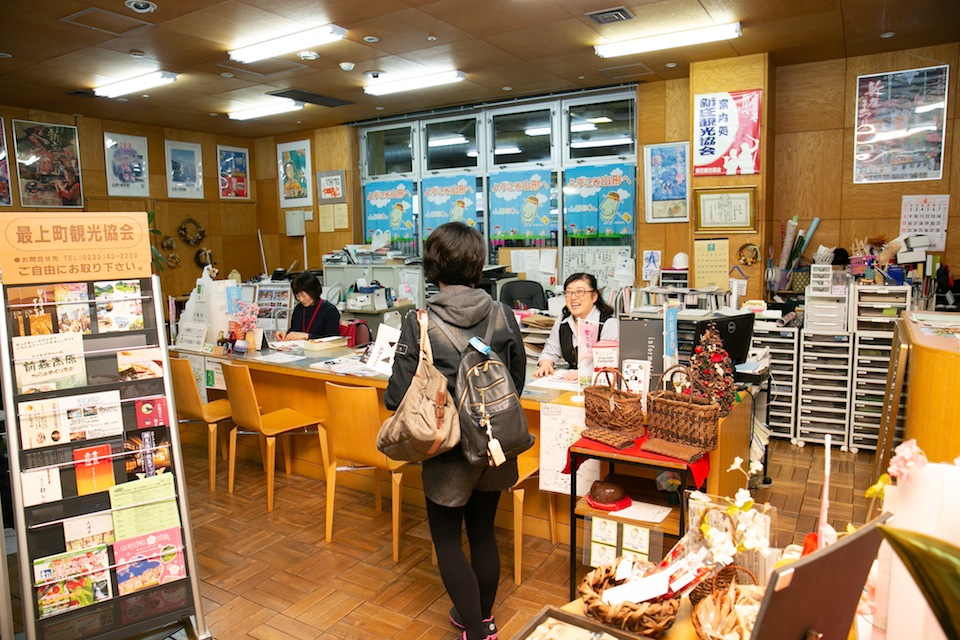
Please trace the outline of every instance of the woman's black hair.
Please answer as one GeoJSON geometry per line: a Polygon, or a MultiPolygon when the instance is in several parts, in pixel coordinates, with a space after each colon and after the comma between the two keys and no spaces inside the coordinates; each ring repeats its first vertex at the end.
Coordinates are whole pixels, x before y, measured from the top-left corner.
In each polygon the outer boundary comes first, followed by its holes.
{"type": "Polygon", "coordinates": [[[461,222],[449,222],[439,226],[432,232],[424,244],[423,261],[424,276],[427,281],[435,284],[475,286],[480,282],[485,258],[485,249],[483,237],[477,230],[461,222]]]}
{"type": "MultiPolygon", "coordinates": [[[[596,306],[602,314],[615,314],[614,309],[604,299],[602,293],[598,290],[597,281],[594,275],[583,272],[578,272],[567,277],[564,283],[564,291],[574,282],[581,280],[585,280],[593,291],[597,293],[597,299],[594,306],[596,306]]],[[[565,318],[571,315],[570,310],[564,305],[562,312],[562,317],[565,318]]]]}
{"type": "Polygon", "coordinates": [[[321,285],[316,275],[305,271],[297,275],[291,282],[292,288],[294,295],[303,292],[307,294],[313,298],[315,304],[319,303],[321,299],[321,285]]]}

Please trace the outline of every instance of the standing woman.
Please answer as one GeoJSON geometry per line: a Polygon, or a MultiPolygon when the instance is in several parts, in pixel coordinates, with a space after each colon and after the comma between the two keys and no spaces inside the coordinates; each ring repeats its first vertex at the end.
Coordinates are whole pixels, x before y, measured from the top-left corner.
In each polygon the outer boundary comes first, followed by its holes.
{"type": "MultiPolygon", "coordinates": [[[[501,492],[511,487],[518,480],[517,461],[512,459],[497,467],[470,464],[457,448],[422,462],[422,481],[431,536],[436,550],[441,577],[454,606],[450,613],[450,622],[463,632],[462,640],[496,640],[497,632],[492,610],[499,580],[499,552],[494,534],[494,519],[501,492]],[[465,522],[471,560],[466,558],[462,548],[461,531],[465,522]]],[[[439,293],[427,300],[427,309],[460,334],[465,342],[469,337],[485,335],[489,321],[496,323],[491,346],[509,370],[518,392],[522,392],[525,379],[525,357],[519,330],[512,312],[501,313],[486,292],[475,287],[480,281],[484,259],[484,242],[479,232],[461,222],[449,222],[432,231],[424,246],[423,267],[426,279],[439,287],[439,293]]],[[[397,347],[393,371],[384,396],[386,408],[396,410],[414,376],[419,358],[419,325],[415,314],[409,313],[405,319],[397,347]]],[[[448,392],[455,398],[457,370],[461,359],[459,351],[433,323],[427,323],[436,367],[448,378],[448,392]]]]}
{"type": "Polygon", "coordinates": [[[340,313],[334,305],[321,299],[321,286],[319,280],[314,274],[307,272],[302,272],[295,277],[292,282],[292,289],[298,303],[295,307],[291,316],[288,332],[278,331],[276,335],[276,340],[299,340],[312,339],[339,335],[340,313]]]}
{"type": "Polygon", "coordinates": [[[561,316],[556,320],[538,361],[538,367],[534,374],[535,378],[553,374],[556,365],[563,359],[573,369],[578,368],[578,330],[580,322],[588,322],[600,326],[599,340],[619,340],[619,325],[613,309],[603,298],[598,290],[595,276],[585,273],[575,273],[568,277],[564,284],[565,307],[561,316]]]}

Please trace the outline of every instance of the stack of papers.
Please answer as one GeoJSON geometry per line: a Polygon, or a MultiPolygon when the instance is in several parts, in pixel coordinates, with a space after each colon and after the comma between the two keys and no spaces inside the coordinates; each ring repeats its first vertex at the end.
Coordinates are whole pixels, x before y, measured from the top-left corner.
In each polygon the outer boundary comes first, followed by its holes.
{"type": "Polygon", "coordinates": [[[350,358],[336,358],[313,363],[310,365],[310,369],[346,375],[367,376],[374,376],[379,375],[378,371],[365,365],[357,358],[352,357],[350,358]]]}

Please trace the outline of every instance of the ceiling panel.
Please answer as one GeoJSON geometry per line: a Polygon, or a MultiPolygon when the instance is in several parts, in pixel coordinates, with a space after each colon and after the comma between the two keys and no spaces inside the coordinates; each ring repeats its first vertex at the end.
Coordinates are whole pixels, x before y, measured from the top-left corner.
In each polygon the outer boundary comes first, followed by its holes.
{"type": "Polygon", "coordinates": [[[461,42],[472,38],[469,34],[428,13],[414,9],[406,9],[353,24],[350,28],[349,38],[354,39],[361,39],[365,36],[375,36],[381,40],[372,46],[386,53],[401,53],[444,45],[454,42],[461,42]],[[429,37],[436,38],[429,41],[429,37]]]}
{"type": "Polygon", "coordinates": [[[476,37],[482,37],[492,35],[507,29],[519,29],[538,26],[568,19],[572,14],[552,0],[524,0],[520,2],[513,0],[438,0],[440,1],[420,6],[421,10],[467,32],[476,37]]]}

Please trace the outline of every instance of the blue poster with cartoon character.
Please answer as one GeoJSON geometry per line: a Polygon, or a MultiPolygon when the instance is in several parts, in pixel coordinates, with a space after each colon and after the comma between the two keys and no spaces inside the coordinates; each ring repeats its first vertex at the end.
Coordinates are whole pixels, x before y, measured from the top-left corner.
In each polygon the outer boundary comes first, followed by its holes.
{"type": "Polygon", "coordinates": [[[555,218],[550,218],[551,174],[549,170],[537,169],[532,171],[516,172],[501,172],[491,174],[489,179],[490,189],[489,207],[490,211],[490,239],[496,244],[517,241],[537,240],[551,237],[550,231],[556,226],[555,218]]]}
{"type": "Polygon", "coordinates": [[[623,163],[598,166],[582,166],[569,169],[564,174],[564,224],[566,237],[571,238],[621,237],[633,234],[636,205],[636,165],[623,163]]]}
{"type": "Polygon", "coordinates": [[[412,239],[414,235],[412,183],[406,181],[386,181],[369,183],[364,186],[365,241],[370,243],[375,231],[389,231],[391,240],[402,239],[412,239]]]}
{"type": "Polygon", "coordinates": [[[477,182],[476,176],[472,174],[462,174],[424,178],[421,183],[421,204],[423,231],[423,238],[426,239],[435,228],[447,222],[456,221],[463,222],[473,228],[477,222],[477,202],[475,186],[477,182]]]}

